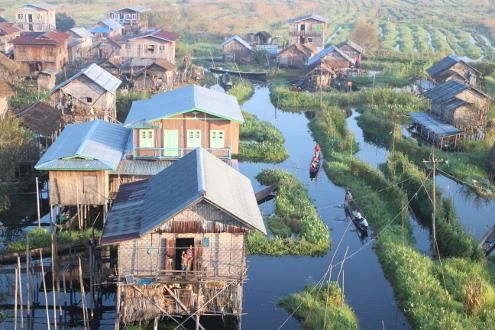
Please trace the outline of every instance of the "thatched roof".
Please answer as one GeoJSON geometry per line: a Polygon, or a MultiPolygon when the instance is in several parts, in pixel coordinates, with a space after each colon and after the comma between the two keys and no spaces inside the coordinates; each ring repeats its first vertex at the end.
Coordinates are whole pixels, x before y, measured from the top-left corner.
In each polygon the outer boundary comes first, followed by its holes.
{"type": "Polygon", "coordinates": [[[40,134],[44,136],[49,136],[62,128],[64,124],[62,117],[62,113],[54,108],[44,103],[39,103],[28,107],[20,111],[16,115],[22,122],[24,126],[28,127],[30,129],[34,132],[40,134]]]}

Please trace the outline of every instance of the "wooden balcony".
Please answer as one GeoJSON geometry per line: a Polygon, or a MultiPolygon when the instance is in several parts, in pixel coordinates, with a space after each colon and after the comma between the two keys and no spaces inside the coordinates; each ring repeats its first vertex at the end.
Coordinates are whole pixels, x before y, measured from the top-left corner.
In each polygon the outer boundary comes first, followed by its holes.
{"type": "MultiPolygon", "coordinates": [[[[195,149],[196,148],[156,148],[134,147],[131,155],[133,159],[146,159],[175,160],[181,158],[195,149]]],[[[232,159],[232,151],[230,147],[226,148],[206,148],[206,150],[217,157],[221,159],[232,159]]]]}

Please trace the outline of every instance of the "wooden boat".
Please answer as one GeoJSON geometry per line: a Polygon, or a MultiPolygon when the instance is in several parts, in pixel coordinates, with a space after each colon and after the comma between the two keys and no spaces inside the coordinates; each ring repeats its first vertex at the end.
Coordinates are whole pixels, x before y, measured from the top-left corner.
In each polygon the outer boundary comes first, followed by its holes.
{"type": "Polygon", "coordinates": [[[368,227],[364,226],[361,224],[359,222],[354,216],[353,214],[356,212],[362,212],[357,205],[352,199],[351,201],[344,203],[344,207],[346,216],[349,217],[361,235],[364,237],[368,236],[368,227]]]}
{"type": "Polygon", "coordinates": [[[320,157],[313,156],[309,166],[310,177],[315,177],[317,174],[321,166],[321,161],[320,157]]]}
{"type": "Polygon", "coordinates": [[[210,72],[220,74],[228,74],[232,76],[233,77],[239,76],[243,78],[251,79],[256,80],[266,80],[267,74],[266,72],[248,72],[238,71],[220,68],[218,67],[210,67],[210,72]]]}
{"type": "Polygon", "coordinates": [[[485,256],[488,256],[495,248],[495,224],[483,237],[481,240],[480,244],[481,248],[485,251],[485,256]]]}

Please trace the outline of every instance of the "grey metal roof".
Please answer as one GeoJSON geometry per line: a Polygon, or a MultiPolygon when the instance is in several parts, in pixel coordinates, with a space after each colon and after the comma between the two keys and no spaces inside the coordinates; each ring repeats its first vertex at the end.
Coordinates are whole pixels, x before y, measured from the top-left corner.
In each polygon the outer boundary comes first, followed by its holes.
{"type": "Polygon", "coordinates": [[[323,16],[314,14],[309,14],[311,15],[306,15],[290,19],[286,22],[291,23],[295,23],[297,22],[306,20],[311,19],[327,23],[329,22],[329,19],[323,16]]]}
{"type": "Polygon", "coordinates": [[[423,95],[431,100],[432,103],[440,104],[445,102],[450,101],[456,97],[460,93],[469,88],[470,87],[466,85],[454,80],[450,80],[431,89],[425,92],[423,95]]]}
{"type": "Polygon", "coordinates": [[[221,86],[219,84],[215,84],[209,87],[210,89],[221,93],[225,93],[225,89],[221,86]]]}
{"type": "Polygon", "coordinates": [[[95,120],[83,123],[67,125],[59,137],[48,149],[35,166],[37,170],[54,170],[58,169],[63,170],[116,170],[123,155],[130,131],[119,124],[115,124],[100,120],[95,120]]]}
{"type": "Polygon", "coordinates": [[[139,184],[122,185],[118,195],[109,214],[108,220],[103,233],[103,242],[109,242],[121,238],[142,236],[156,228],[188,207],[201,201],[205,201],[229,214],[240,222],[251,228],[256,229],[266,234],[266,229],[255,196],[250,180],[236,170],[201,148],[197,148],[155,176],[143,183],[139,184]]]}
{"type": "Polygon", "coordinates": [[[192,111],[198,111],[230,120],[240,122],[244,121],[237,99],[233,96],[206,88],[195,85],[189,85],[168,92],[156,95],[147,100],[142,100],[134,101],[123,126],[130,127],[172,116],[192,111]]]}
{"type": "Polygon", "coordinates": [[[123,29],[123,26],[119,23],[114,20],[110,19],[103,19],[105,20],[101,20],[100,23],[108,27],[112,30],[123,29]]]}
{"type": "Polygon", "coordinates": [[[450,136],[462,133],[462,131],[453,126],[442,121],[438,119],[432,115],[428,113],[420,112],[412,112],[409,114],[413,122],[420,124],[432,132],[439,136],[450,136]]]}
{"type": "Polygon", "coordinates": [[[112,12],[118,12],[124,10],[129,10],[134,11],[140,13],[146,12],[151,10],[150,9],[143,6],[127,6],[129,7],[124,7],[114,11],[112,12]]]}
{"type": "Polygon", "coordinates": [[[315,64],[325,57],[332,53],[332,52],[336,52],[343,57],[348,61],[354,64],[356,62],[355,61],[342,51],[336,47],[332,46],[328,46],[315,55],[309,58],[308,61],[308,66],[311,66],[315,64]]]}
{"type": "Polygon", "coordinates": [[[83,69],[65,81],[55,87],[50,93],[51,94],[56,91],[70,83],[72,81],[78,78],[83,75],[85,76],[97,84],[102,88],[107,91],[114,94],[122,82],[122,81],[114,76],[110,73],[94,63],[83,69]]]}
{"type": "Polygon", "coordinates": [[[449,55],[437,62],[427,69],[428,74],[433,77],[443,72],[451,67],[460,61],[460,59],[453,55],[449,55]]]}
{"type": "Polygon", "coordinates": [[[71,28],[70,31],[75,34],[82,38],[92,38],[93,36],[86,28],[80,27],[73,27],[75,28],[71,28]]]}
{"type": "Polygon", "coordinates": [[[159,160],[140,160],[128,159],[124,159],[120,161],[117,169],[110,174],[121,175],[149,176],[153,176],[160,172],[166,168],[173,164],[173,161],[159,160]]]}
{"type": "Polygon", "coordinates": [[[462,100],[456,98],[451,101],[447,102],[443,107],[446,112],[451,112],[460,107],[466,104],[466,102],[462,100]]]}
{"type": "Polygon", "coordinates": [[[31,7],[32,7],[44,10],[51,10],[55,7],[54,6],[49,4],[43,3],[30,3],[22,6],[22,8],[31,7]]]}
{"type": "Polygon", "coordinates": [[[240,37],[236,35],[233,35],[225,40],[221,45],[223,47],[230,42],[234,40],[238,42],[245,47],[250,50],[252,50],[252,46],[246,41],[240,37]]]}

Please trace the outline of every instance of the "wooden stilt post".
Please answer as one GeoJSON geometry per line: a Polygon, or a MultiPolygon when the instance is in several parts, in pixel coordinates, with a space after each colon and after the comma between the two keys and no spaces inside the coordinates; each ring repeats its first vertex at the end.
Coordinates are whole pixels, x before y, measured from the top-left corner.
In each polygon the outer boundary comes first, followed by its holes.
{"type": "Polygon", "coordinates": [[[87,314],[86,305],[85,292],[83,280],[82,269],[81,263],[81,259],[79,256],[79,276],[81,295],[81,299],[83,312],[83,316],[84,328],[86,329],[88,328],[87,323],[87,314]]]}
{"type": "Polygon", "coordinates": [[[17,274],[18,278],[19,292],[20,312],[20,318],[21,330],[25,329],[24,328],[24,320],[23,303],[23,299],[22,280],[22,275],[20,258],[18,255],[17,259],[18,263],[18,270],[17,274]]]}
{"type": "Polygon", "coordinates": [[[26,282],[27,288],[26,296],[27,304],[27,311],[28,321],[31,314],[30,306],[31,302],[31,280],[30,267],[31,259],[30,261],[29,241],[29,235],[27,235],[26,238],[27,242],[26,247],[26,268],[27,284],[26,282]]]}
{"type": "Polygon", "coordinates": [[[44,268],[43,261],[42,252],[40,248],[40,260],[41,268],[42,274],[41,272],[43,287],[45,299],[45,304],[47,323],[47,329],[50,330],[51,328],[50,320],[49,315],[48,297],[47,292],[46,285],[44,268]]]}
{"type": "Polygon", "coordinates": [[[19,268],[15,267],[15,288],[14,307],[14,330],[17,330],[17,326],[18,320],[17,322],[18,314],[17,316],[18,296],[18,269],[19,268]]]}
{"type": "Polygon", "coordinates": [[[51,239],[51,247],[52,281],[52,290],[53,306],[54,328],[56,330],[57,328],[57,312],[55,283],[56,279],[56,258],[55,247],[54,245],[56,228],[53,213],[53,205],[50,205],[50,217],[51,239]]]}
{"type": "Polygon", "coordinates": [[[39,184],[38,177],[35,178],[36,192],[36,197],[37,209],[37,213],[38,227],[42,226],[41,225],[40,207],[40,203],[39,188],[39,184]]]}

